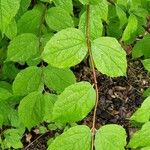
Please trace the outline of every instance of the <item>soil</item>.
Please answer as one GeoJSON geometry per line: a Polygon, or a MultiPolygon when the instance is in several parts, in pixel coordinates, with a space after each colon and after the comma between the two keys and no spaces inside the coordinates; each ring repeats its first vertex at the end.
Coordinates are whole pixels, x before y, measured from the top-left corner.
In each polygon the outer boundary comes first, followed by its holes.
{"type": "MultiPolygon", "coordinates": [[[[150,86],[150,75],[144,69],[140,61],[141,60],[133,60],[129,58],[128,61],[128,67],[127,76],[125,77],[111,78],[101,74],[101,73],[97,72],[97,76],[99,92],[99,102],[97,110],[97,114],[96,127],[98,128],[102,126],[103,125],[110,124],[110,123],[122,125],[126,130],[128,135],[128,140],[137,129],[136,127],[132,126],[130,121],[129,119],[131,116],[136,110],[140,106],[144,99],[142,95],[143,95],[144,90],[150,86]]],[[[53,137],[54,133],[50,132],[46,133],[46,134],[33,137],[31,142],[30,144],[26,144],[25,148],[22,150],[46,150],[46,144],[48,139],[52,137],[53,137]]],[[[87,81],[91,83],[93,82],[92,74],[91,70],[90,70],[87,62],[82,62],[82,63],[78,65],[74,68],[72,69],[76,76],[77,77],[77,81],[87,81]]],[[[81,122],[78,123],[81,124],[85,124],[89,126],[90,128],[92,125],[92,118],[93,112],[92,112],[81,122]]]]}

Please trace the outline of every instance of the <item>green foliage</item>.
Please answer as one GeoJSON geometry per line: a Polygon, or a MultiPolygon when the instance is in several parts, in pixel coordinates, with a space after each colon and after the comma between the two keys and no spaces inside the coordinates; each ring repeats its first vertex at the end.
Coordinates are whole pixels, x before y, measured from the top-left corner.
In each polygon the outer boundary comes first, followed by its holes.
{"type": "Polygon", "coordinates": [[[41,22],[41,18],[43,13],[44,12],[37,9],[33,9],[31,10],[30,10],[24,13],[20,18],[17,23],[17,28],[18,34],[29,33],[33,33],[38,35],[39,33],[39,29],[41,22]]]}
{"type": "Polygon", "coordinates": [[[150,72],[150,59],[146,59],[142,61],[143,64],[146,70],[150,72]]]}
{"type": "Polygon", "coordinates": [[[96,68],[102,73],[112,77],[121,76],[127,75],[126,74],[127,63],[126,60],[126,56],[125,52],[120,45],[116,39],[108,37],[102,37],[93,41],[92,45],[93,55],[94,60],[96,68]]]}
{"type": "Polygon", "coordinates": [[[91,4],[95,5],[101,2],[101,0],[79,0],[82,4],[87,5],[87,4],[91,4]]]}
{"type": "Polygon", "coordinates": [[[11,21],[15,16],[16,15],[18,10],[20,6],[20,0],[7,0],[7,1],[5,0],[1,0],[0,5],[0,29],[2,33],[6,33],[5,32],[7,28],[11,22],[11,21]]]}
{"type": "Polygon", "coordinates": [[[4,144],[4,148],[9,148],[13,147],[14,149],[23,148],[23,145],[20,140],[21,140],[22,136],[20,135],[19,130],[15,129],[9,129],[5,131],[4,134],[5,139],[2,144],[3,146],[4,144]]]}
{"type": "MultiPolygon", "coordinates": [[[[94,7],[92,7],[90,15],[91,20],[90,18],[90,25],[91,39],[93,39],[93,40],[97,38],[102,36],[103,28],[101,14],[99,13],[99,9],[97,9],[94,7]]],[[[81,30],[85,33],[86,33],[86,12],[84,12],[81,17],[80,19],[79,28],[81,30]]]]}
{"type": "Polygon", "coordinates": [[[42,70],[40,68],[33,66],[31,67],[29,67],[18,73],[13,83],[13,87],[12,87],[14,95],[24,96],[32,92],[37,91],[41,88],[41,84],[42,70]]]}
{"type": "MultiPolygon", "coordinates": [[[[28,0],[1,0],[0,3],[0,126],[2,129],[0,136],[1,149],[19,149],[23,148],[21,140],[26,129],[30,130],[34,127],[38,126],[41,134],[47,132],[47,128],[42,123],[48,123],[48,130],[65,130],[62,134],[49,143],[48,150],[90,150],[91,146],[92,134],[94,130],[84,125],[79,126],[76,122],[82,121],[91,111],[95,105],[96,97],[96,93],[91,83],[86,81],[76,82],[76,78],[73,72],[75,66],[82,62],[89,62],[89,67],[93,65],[97,71],[110,77],[126,76],[127,65],[126,54],[121,45],[125,45],[130,44],[134,45],[132,54],[134,58],[143,57],[142,62],[146,70],[150,71],[150,53],[149,48],[150,38],[149,34],[145,35],[146,18],[150,12],[149,8],[150,4],[150,0],[130,0],[132,1],[117,0],[111,3],[106,0],[38,0],[34,1],[28,0]],[[139,35],[144,35],[143,40],[135,41],[139,35]],[[89,5],[89,19],[87,9],[89,5]]],[[[117,150],[124,150],[126,145],[126,134],[123,128],[118,125],[106,125],[97,130],[94,143],[96,150],[104,149],[117,150]]],[[[149,138],[149,134],[150,106],[148,97],[137,111],[132,115],[131,120],[143,125],[142,129],[133,135],[129,143],[128,147],[135,148],[141,148],[145,150],[150,147],[149,138]]],[[[149,88],[144,96],[150,96],[149,88]]]]}
{"type": "Polygon", "coordinates": [[[104,126],[97,131],[95,139],[95,146],[96,150],[107,150],[105,149],[110,150],[125,150],[124,148],[126,144],[126,133],[124,128],[118,125],[106,125],[104,126]]]}
{"type": "Polygon", "coordinates": [[[66,0],[68,1],[64,0],[53,0],[54,4],[59,7],[60,7],[68,12],[68,13],[72,14],[73,12],[73,5],[72,0],[66,0]]]}
{"type": "Polygon", "coordinates": [[[63,30],[62,30],[53,36],[50,40],[45,47],[45,49],[42,55],[44,60],[51,65],[60,68],[64,68],[73,66],[81,62],[85,56],[87,52],[86,41],[84,35],[79,29],[72,28],[68,28],[63,30]]]}
{"type": "Polygon", "coordinates": [[[150,41],[149,43],[150,39],[150,35],[149,34],[145,36],[144,37],[144,38],[135,44],[135,45],[132,52],[133,57],[136,58],[143,56],[146,58],[150,57],[150,52],[148,48],[150,45],[150,41]]]}
{"type": "Polygon", "coordinates": [[[66,28],[73,27],[74,25],[73,19],[71,17],[68,12],[67,12],[63,9],[59,7],[54,7],[50,8],[47,12],[46,17],[46,22],[50,28],[54,30],[55,31],[59,31],[66,28]]]}
{"type": "Polygon", "coordinates": [[[19,35],[13,39],[10,43],[9,48],[8,46],[7,61],[21,62],[24,62],[36,55],[38,52],[38,47],[39,43],[38,38],[33,34],[29,33],[25,33],[20,35],[19,35]]]}
{"type": "Polygon", "coordinates": [[[90,130],[87,126],[83,126],[83,125],[81,126],[76,126],[71,128],[65,132],[61,135],[56,138],[48,148],[48,150],[60,150],[60,146],[62,150],[80,150],[78,149],[86,150],[90,150],[91,140],[91,134],[90,130]]]}
{"type": "Polygon", "coordinates": [[[145,99],[141,107],[132,115],[131,120],[133,120],[140,123],[144,123],[149,121],[150,119],[150,97],[146,98],[148,99],[145,99]]]}
{"type": "Polygon", "coordinates": [[[80,82],[67,87],[58,97],[58,99],[54,105],[53,112],[53,119],[56,121],[64,123],[70,122],[74,122],[82,120],[83,118],[87,116],[87,114],[91,111],[94,106],[96,97],[95,92],[92,86],[87,82],[80,82]]]}
{"type": "Polygon", "coordinates": [[[19,114],[19,117],[21,121],[25,126],[26,127],[29,129],[36,125],[37,125],[42,121],[44,117],[45,107],[44,99],[42,94],[38,92],[33,92],[31,93],[25,97],[24,97],[20,103],[18,110],[19,114]]]}
{"type": "Polygon", "coordinates": [[[60,93],[64,91],[64,89],[70,85],[75,83],[76,81],[75,77],[71,70],[67,69],[61,69],[49,66],[48,66],[44,68],[44,82],[45,84],[48,88],[53,90],[57,92],[58,93],[60,93]]]}
{"type": "Polygon", "coordinates": [[[138,28],[138,21],[136,17],[137,16],[131,15],[130,16],[128,19],[128,25],[127,25],[125,30],[124,31],[122,38],[123,41],[130,42],[130,40],[131,40],[135,39],[136,35],[136,32],[138,28]]]}
{"type": "Polygon", "coordinates": [[[128,145],[128,147],[137,148],[142,147],[146,147],[150,146],[150,135],[149,137],[150,133],[150,122],[147,122],[147,123],[143,125],[141,130],[140,130],[136,133],[134,134],[130,141],[128,145]]]}

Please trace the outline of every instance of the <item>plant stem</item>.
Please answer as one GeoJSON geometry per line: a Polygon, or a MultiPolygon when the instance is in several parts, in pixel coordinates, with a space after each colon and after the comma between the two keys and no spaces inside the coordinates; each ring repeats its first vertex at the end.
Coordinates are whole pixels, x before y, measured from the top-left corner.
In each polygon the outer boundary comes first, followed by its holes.
{"type": "Polygon", "coordinates": [[[87,46],[89,55],[90,63],[91,61],[91,66],[93,74],[94,84],[96,92],[96,99],[93,115],[92,130],[92,139],[91,150],[94,150],[94,144],[95,134],[96,126],[95,128],[96,122],[96,114],[98,103],[99,97],[99,93],[98,89],[97,80],[95,66],[92,54],[91,46],[90,37],[90,5],[87,5],[87,9],[86,12],[87,10],[86,21],[86,34],[87,46]]]}

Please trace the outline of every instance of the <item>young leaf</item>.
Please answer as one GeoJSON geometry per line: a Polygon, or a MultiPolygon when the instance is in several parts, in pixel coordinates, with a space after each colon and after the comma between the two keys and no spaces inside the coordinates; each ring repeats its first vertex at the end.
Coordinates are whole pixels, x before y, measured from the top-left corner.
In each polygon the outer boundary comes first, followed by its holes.
{"type": "Polygon", "coordinates": [[[125,129],[118,125],[106,125],[102,127],[97,131],[96,135],[95,144],[95,146],[96,150],[107,150],[105,149],[110,150],[125,150],[125,148],[124,148],[126,144],[126,136],[127,138],[126,134],[125,129]]]}
{"type": "Polygon", "coordinates": [[[71,70],[67,69],[62,69],[56,68],[49,66],[45,68],[44,69],[44,81],[46,85],[49,89],[52,89],[58,92],[59,93],[61,93],[64,89],[70,85],[75,83],[76,81],[75,77],[71,70]]]}
{"type": "Polygon", "coordinates": [[[140,57],[144,55],[145,57],[149,57],[150,55],[149,46],[150,48],[150,35],[149,34],[147,35],[141,40],[137,42],[132,50],[132,55],[135,59],[136,58],[140,57]]]}
{"type": "Polygon", "coordinates": [[[147,123],[143,125],[141,130],[135,133],[132,138],[131,138],[129,143],[128,146],[130,148],[134,148],[143,147],[150,146],[150,122],[147,122],[147,123]]]}
{"type": "Polygon", "coordinates": [[[24,124],[24,126],[28,128],[29,129],[30,129],[34,126],[38,125],[39,123],[43,121],[44,117],[45,109],[45,104],[44,99],[42,94],[38,92],[32,92],[21,100],[18,110],[19,116],[20,121],[24,124]]]}
{"type": "Polygon", "coordinates": [[[45,104],[45,111],[44,120],[48,122],[52,121],[52,114],[54,103],[56,102],[57,98],[57,96],[53,94],[48,94],[47,92],[44,96],[45,104]]]}
{"type": "Polygon", "coordinates": [[[37,54],[38,50],[39,44],[38,38],[33,34],[27,33],[20,35],[16,37],[11,41],[9,47],[8,45],[7,61],[22,62],[26,61],[37,54]]]}
{"type": "Polygon", "coordinates": [[[149,121],[150,119],[150,97],[149,97],[147,98],[146,98],[142,104],[141,108],[140,108],[132,115],[131,120],[133,120],[140,123],[144,123],[149,121]]]}
{"type": "Polygon", "coordinates": [[[11,21],[15,16],[16,15],[18,10],[19,10],[20,2],[20,0],[1,0],[0,3],[0,31],[1,29],[2,33],[5,33],[6,28],[7,28],[11,21]]]}
{"type": "MultiPolygon", "coordinates": [[[[91,39],[93,40],[102,36],[103,28],[102,22],[101,19],[101,14],[100,16],[99,11],[96,10],[98,9],[92,9],[91,7],[90,20],[90,27],[91,39]]],[[[81,17],[80,19],[79,26],[80,30],[82,30],[86,35],[86,12],[84,12],[81,17]]]]}
{"type": "Polygon", "coordinates": [[[6,143],[7,147],[8,148],[14,147],[12,148],[17,149],[23,148],[23,144],[21,143],[21,139],[22,137],[19,132],[19,130],[15,129],[7,129],[4,133],[4,138],[5,136],[4,142],[6,143]]]}
{"type": "Polygon", "coordinates": [[[90,130],[87,126],[81,125],[83,126],[76,126],[71,128],[65,132],[61,135],[56,138],[48,148],[48,150],[60,150],[60,146],[61,148],[61,150],[90,150],[91,146],[91,134],[90,130]]]}
{"type": "Polygon", "coordinates": [[[150,73],[150,59],[146,59],[142,61],[143,64],[146,70],[148,70],[150,73]]]}
{"type": "Polygon", "coordinates": [[[68,12],[68,13],[73,14],[73,7],[72,0],[66,0],[68,1],[64,0],[53,0],[54,4],[59,7],[60,7],[68,12]]]}
{"type": "Polygon", "coordinates": [[[74,24],[72,19],[68,12],[67,13],[64,9],[57,7],[53,7],[51,8],[47,11],[46,18],[46,22],[50,28],[56,31],[59,31],[66,28],[73,27],[74,27],[74,24]]]}
{"type": "Polygon", "coordinates": [[[111,77],[123,76],[126,75],[126,70],[127,66],[126,55],[125,51],[123,50],[121,46],[115,38],[107,37],[102,37],[93,41],[92,46],[92,52],[94,59],[95,64],[97,69],[104,74],[105,74],[111,77]]]}
{"type": "Polygon", "coordinates": [[[138,26],[138,21],[135,15],[130,15],[130,17],[128,19],[128,25],[127,25],[125,30],[124,31],[122,38],[122,41],[126,42],[130,42],[136,37],[138,26]]]}
{"type": "Polygon", "coordinates": [[[58,99],[54,105],[53,112],[53,118],[55,121],[63,123],[80,121],[81,120],[89,113],[94,106],[96,98],[95,90],[93,88],[88,82],[80,82],[67,87],[58,97],[58,99]]]}
{"type": "Polygon", "coordinates": [[[33,66],[31,67],[29,67],[23,70],[19,73],[18,74],[15,79],[13,83],[13,91],[14,95],[18,95],[23,96],[35,91],[39,90],[40,89],[41,81],[42,72],[40,68],[33,66]]]}
{"type": "Polygon", "coordinates": [[[37,35],[38,35],[39,31],[40,23],[41,25],[42,14],[43,12],[37,9],[32,9],[34,10],[30,10],[23,14],[19,20],[18,20],[17,24],[18,34],[27,33],[33,33],[37,35]]]}
{"type": "Polygon", "coordinates": [[[87,50],[86,41],[84,35],[80,30],[73,28],[68,28],[63,30],[62,30],[53,36],[50,40],[45,47],[44,51],[42,55],[42,56],[45,61],[53,66],[60,68],[64,68],[73,66],[81,62],[86,55],[87,54],[87,50]]]}

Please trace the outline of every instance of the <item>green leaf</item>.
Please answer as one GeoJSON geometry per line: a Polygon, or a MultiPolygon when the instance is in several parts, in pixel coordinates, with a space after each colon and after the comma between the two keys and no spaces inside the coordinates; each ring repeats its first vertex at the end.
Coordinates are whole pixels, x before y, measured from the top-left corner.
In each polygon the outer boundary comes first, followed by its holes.
{"type": "Polygon", "coordinates": [[[17,24],[18,34],[27,33],[33,33],[37,35],[39,34],[39,30],[42,18],[42,14],[43,12],[37,9],[32,9],[34,10],[30,10],[23,14],[19,20],[18,20],[17,24]]]}
{"type": "Polygon", "coordinates": [[[34,34],[26,33],[21,35],[20,35],[16,37],[11,41],[9,46],[8,47],[7,59],[8,61],[21,62],[26,61],[32,57],[36,55],[39,49],[39,43],[38,39],[34,34]]]}
{"type": "Polygon", "coordinates": [[[149,88],[145,90],[143,96],[146,97],[150,96],[150,86],[149,88]]]}
{"type": "Polygon", "coordinates": [[[11,114],[12,110],[12,109],[8,103],[4,100],[2,101],[0,101],[0,114],[3,118],[3,124],[5,125],[9,125],[10,121],[9,118],[9,114],[11,114]]]}
{"type": "Polygon", "coordinates": [[[18,74],[15,79],[13,83],[13,91],[14,95],[16,95],[23,96],[35,91],[38,91],[41,87],[42,70],[40,68],[33,66],[31,67],[29,67],[23,70],[19,73],[18,74]]]}
{"type": "Polygon", "coordinates": [[[126,70],[127,66],[126,55],[125,51],[123,50],[121,46],[115,38],[107,37],[102,37],[93,41],[92,46],[92,52],[95,64],[97,69],[104,74],[105,74],[111,77],[123,76],[126,75],[126,70]]]}
{"type": "Polygon", "coordinates": [[[132,115],[131,120],[141,123],[144,123],[149,121],[150,119],[150,97],[149,97],[147,98],[146,98],[142,104],[142,106],[132,115]]]}
{"type": "Polygon", "coordinates": [[[122,17],[122,14],[118,14],[120,9],[117,9],[117,4],[116,6],[114,5],[109,5],[108,18],[107,27],[107,31],[106,31],[108,35],[108,36],[118,38],[116,39],[120,39],[122,35],[123,29],[122,29],[123,27],[121,26],[122,22],[121,24],[121,19],[124,20],[122,17]]]}
{"type": "Polygon", "coordinates": [[[143,125],[141,130],[135,133],[130,140],[129,144],[128,145],[129,148],[133,148],[144,147],[150,146],[150,122],[147,122],[147,123],[143,125]]]}
{"type": "Polygon", "coordinates": [[[107,21],[108,15],[108,4],[107,0],[102,0],[97,4],[99,5],[91,5],[91,9],[96,11],[94,12],[97,12],[97,15],[100,15],[102,17],[100,18],[107,22],[108,20],[107,21]]]}
{"type": "Polygon", "coordinates": [[[59,93],[61,93],[64,89],[70,85],[75,83],[76,81],[75,77],[72,71],[68,69],[62,69],[56,68],[49,66],[45,68],[44,69],[44,81],[46,85],[49,89],[52,89],[58,92],[59,93]]]}
{"type": "Polygon", "coordinates": [[[12,88],[11,84],[5,81],[0,81],[0,87],[6,89],[10,92],[12,92],[12,88]]]}
{"type": "Polygon", "coordinates": [[[14,63],[10,62],[3,64],[2,73],[2,77],[3,75],[4,80],[9,79],[10,80],[14,80],[14,79],[19,72],[19,71],[18,67],[17,69],[14,63]]]}
{"type": "Polygon", "coordinates": [[[38,92],[32,92],[21,100],[18,110],[19,116],[20,121],[24,124],[24,126],[28,128],[29,129],[33,128],[32,127],[37,125],[42,122],[44,117],[45,111],[45,104],[44,99],[42,94],[38,92]]]}
{"type": "Polygon", "coordinates": [[[148,70],[150,73],[150,59],[146,59],[142,61],[143,64],[146,70],[148,70]]]}
{"type": "Polygon", "coordinates": [[[83,33],[79,30],[74,28],[69,28],[67,29],[61,30],[61,31],[54,35],[45,47],[43,54],[43,56],[42,54],[44,60],[51,65],[60,68],[64,68],[73,66],[81,62],[85,56],[86,56],[87,52],[86,40],[83,33]]]}
{"type": "Polygon", "coordinates": [[[128,43],[129,41],[129,43],[132,42],[133,39],[135,39],[137,33],[138,25],[138,21],[135,15],[130,15],[128,19],[128,23],[125,29],[122,37],[122,41],[127,42],[128,43]]]}
{"type": "Polygon", "coordinates": [[[12,93],[6,89],[5,88],[1,88],[0,86],[0,101],[3,100],[7,99],[12,96],[12,93]]]}
{"type": "Polygon", "coordinates": [[[141,40],[137,42],[132,50],[132,55],[135,59],[136,58],[140,57],[144,55],[146,57],[150,57],[150,53],[149,49],[150,45],[150,35],[149,34],[147,35],[141,40]]]}
{"type": "Polygon", "coordinates": [[[120,21],[120,28],[121,28],[128,22],[126,14],[122,8],[117,5],[116,6],[116,12],[118,17],[120,21]]]}
{"type": "Polygon", "coordinates": [[[60,150],[60,146],[61,148],[61,150],[90,150],[91,146],[91,134],[90,130],[87,126],[83,126],[84,125],[80,126],[76,126],[71,128],[65,132],[61,135],[56,138],[48,148],[48,150],[60,150]]]}
{"type": "Polygon", "coordinates": [[[19,9],[20,4],[20,0],[1,0],[0,3],[0,31],[1,29],[2,33],[5,33],[6,28],[7,28],[11,21],[15,16],[17,13],[19,9]]]}
{"type": "Polygon", "coordinates": [[[126,144],[126,133],[124,128],[118,125],[106,125],[102,127],[97,131],[96,135],[95,144],[95,146],[96,150],[107,150],[105,149],[110,150],[125,150],[125,148],[124,148],[126,144]]]}
{"type": "Polygon", "coordinates": [[[64,0],[53,0],[53,2],[54,2],[56,6],[60,7],[68,12],[68,13],[73,14],[73,7],[72,0],[66,0],[68,1],[64,0]]]}
{"type": "Polygon", "coordinates": [[[30,5],[31,1],[32,0],[20,0],[20,7],[18,12],[17,17],[18,18],[24,14],[27,10],[30,5]]]}
{"type": "MultiPolygon", "coordinates": [[[[90,36],[92,40],[93,40],[102,36],[103,28],[102,22],[101,19],[101,14],[100,16],[99,11],[96,10],[98,9],[92,9],[91,7],[90,16],[90,36]]],[[[86,12],[84,12],[81,17],[80,20],[79,25],[79,29],[83,31],[85,34],[86,36],[86,12]]]]}
{"type": "Polygon", "coordinates": [[[1,129],[4,121],[4,120],[3,116],[4,115],[0,114],[0,127],[1,129]]]}
{"type": "Polygon", "coordinates": [[[7,129],[4,133],[4,138],[5,136],[4,142],[6,143],[7,147],[8,148],[14,147],[12,148],[16,149],[23,148],[23,144],[21,143],[21,139],[22,137],[19,132],[19,130],[15,129],[7,129]]]}
{"type": "Polygon", "coordinates": [[[53,119],[57,122],[65,123],[70,122],[74,122],[79,121],[86,117],[89,112],[91,111],[94,106],[96,98],[95,90],[93,88],[90,83],[86,82],[80,82],[67,87],[58,97],[58,99],[54,105],[53,112],[53,119]]]}
{"type": "Polygon", "coordinates": [[[68,12],[67,12],[63,9],[59,7],[53,7],[51,8],[47,11],[46,18],[45,17],[46,21],[46,22],[50,28],[56,31],[61,31],[59,30],[65,29],[70,27],[74,27],[74,23],[72,18],[71,17],[68,12]]]}
{"type": "Polygon", "coordinates": [[[52,114],[54,103],[56,102],[57,98],[57,96],[53,94],[49,94],[47,92],[44,96],[45,104],[45,114],[44,119],[47,123],[48,122],[52,121],[52,114]]]}
{"type": "Polygon", "coordinates": [[[17,25],[15,19],[13,19],[8,26],[6,30],[5,34],[8,38],[12,40],[17,34],[17,25]]]}
{"type": "Polygon", "coordinates": [[[150,150],[150,147],[145,147],[140,150],[150,150]]]}
{"type": "Polygon", "coordinates": [[[100,3],[102,1],[100,0],[78,0],[84,5],[86,5],[91,4],[96,5],[100,3]]]}
{"type": "Polygon", "coordinates": [[[17,128],[20,132],[20,134],[23,134],[25,130],[25,128],[21,122],[20,122],[18,114],[18,110],[17,112],[14,108],[13,110],[8,116],[11,123],[11,126],[17,128]]]}

